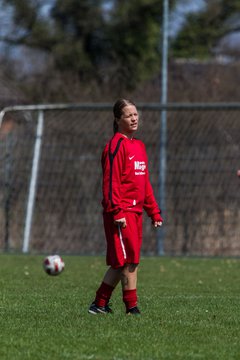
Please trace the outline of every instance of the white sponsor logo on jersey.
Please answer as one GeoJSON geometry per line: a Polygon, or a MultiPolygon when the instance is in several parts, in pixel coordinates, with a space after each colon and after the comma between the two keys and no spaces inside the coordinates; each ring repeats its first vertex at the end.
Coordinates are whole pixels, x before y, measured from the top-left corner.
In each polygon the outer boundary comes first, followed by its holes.
{"type": "Polygon", "coordinates": [[[135,175],[145,175],[146,164],[145,161],[134,161],[134,169],[138,171],[135,171],[135,175]]]}

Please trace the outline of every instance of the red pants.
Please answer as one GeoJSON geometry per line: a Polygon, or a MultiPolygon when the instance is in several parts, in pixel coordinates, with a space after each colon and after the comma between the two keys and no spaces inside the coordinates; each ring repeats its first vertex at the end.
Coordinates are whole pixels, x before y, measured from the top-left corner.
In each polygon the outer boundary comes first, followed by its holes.
{"type": "Polygon", "coordinates": [[[126,228],[123,228],[114,224],[113,217],[111,213],[106,213],[103,215],[105,232],[107,244],[107,251],[106,260],[107,264],[114,268],[118,268],[124,266],[124,264],[129,263],[138,264],[140,260],[140,254],[142,242],[142,214],[131,212],[126,212],[125,215],[127,225],[126,228]]]}

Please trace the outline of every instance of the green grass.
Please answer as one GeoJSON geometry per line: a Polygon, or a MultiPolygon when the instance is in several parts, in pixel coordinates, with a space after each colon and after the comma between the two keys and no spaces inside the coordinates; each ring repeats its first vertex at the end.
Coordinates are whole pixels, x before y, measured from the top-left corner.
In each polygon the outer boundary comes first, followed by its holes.
{"type": "Polygon", "coordinates": [[[45,274],[42,268],[42,256],[10,255],[1,254],[0,259],[0,359],[7,360],[30,360],[94,359],[98,360],[197,359],[221,360],[240,359],[240,261],[235,259],[199,259],[177,258],[143,258],[139,270],[139,284],[138,289],[139,303],[142,313],[141,317],[126,316],[121,298],[121,288],[116,288],[112,301],[114,314],[94,316],[87,313],[87,309],[95,294],[96,289],[106,269],[104,257],[63,257],[67,267],[60,276],[52,277],[45,274]]]}

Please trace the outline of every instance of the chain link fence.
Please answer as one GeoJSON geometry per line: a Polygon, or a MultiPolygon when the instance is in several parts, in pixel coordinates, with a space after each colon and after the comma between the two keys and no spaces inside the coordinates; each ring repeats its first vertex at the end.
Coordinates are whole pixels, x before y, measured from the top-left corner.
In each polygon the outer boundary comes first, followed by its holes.
{"type": "MultiPolygon", "coordinates": [[[[29,106],[6,108],[2,114],[3,118],[0,130],[0,247],[3,251],[16,252],[78,254],[105,254],[105,241],[102,223],[101,195],[101,155],[104,145],[112,135],[112,106],[105,104],[29,106]]],[[[162,144],[160,144],[161,112],[167,110],[166,169],[164,220],[164,230],[153,229],[150,220],[144,215],[144,230],[143,255],[158,255],[159,234],[163,242],[164,253],[170,255],[225,256],[240,256],[240,180],[237,176],[237,170],[240,166],[240,104],[169,104],[163,108],[158,104],[139,104],[141,123],[137,136],[145,142],[148,152],[151,181],[157,198],[159,198],[160,162],[162,144]]]]}

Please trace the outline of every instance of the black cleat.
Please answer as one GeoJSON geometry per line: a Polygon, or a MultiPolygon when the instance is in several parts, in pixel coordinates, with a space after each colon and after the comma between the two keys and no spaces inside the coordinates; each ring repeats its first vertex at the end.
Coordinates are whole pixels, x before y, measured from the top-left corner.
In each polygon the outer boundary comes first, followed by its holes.
{"type": "Polygon", "coordinates": [[[92,303],[89,308],[88,313],[95,315],[98,314],[105,314],[112,313],[112,309],[108,306],[110,305],[103,306],[105,307],[100,307],[98,306],[94,303],[92,303]]]}
{"type": "Polygon", "coordinates": [[[131,308],[126,311],[126,314],[129,315],[141,315],[140,311],[137,306],[132,308],[131,308]]]}

